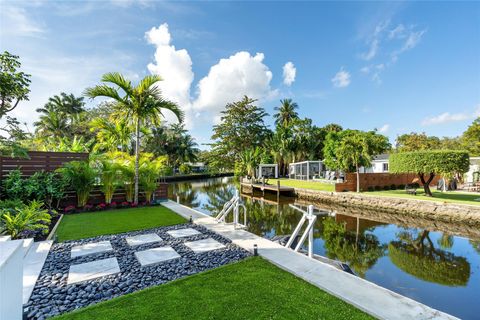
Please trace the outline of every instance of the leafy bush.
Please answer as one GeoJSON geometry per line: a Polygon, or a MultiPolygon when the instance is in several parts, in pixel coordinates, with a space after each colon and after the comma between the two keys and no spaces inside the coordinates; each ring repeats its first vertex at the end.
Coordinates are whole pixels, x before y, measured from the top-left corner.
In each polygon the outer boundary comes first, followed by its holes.
{"type": "Polygon", "coordinates": [[[366,189],[370,192],[374,191],[374,187],[372,186],[370,186],[366,189]]]}
{"type": "Polygon", "coordinates": [[[62,176],[54,172],[49,172],[41,171],[37,172],[26,180],[26,189],[28,193],[28,198],[34,200],[42,201],[48,208],[52,208],[52,204],[55,199],[57,202],[55,207],[57,207],[60,200],[64,197],[67,184],[65,180],[62,176]]]}
{"type": "Polygon", "coordinates": [[[405,189],[405,185],[403,184],[401,184],[397,186],[397,189],[405,189]]]}
{"type": "Polygon", "coordinates": [[[4,200],[0,200],[0,212],[9,211],[14,212],[15,208],[23,206],[23,202],[19,199],[6,199],[4,200]]]}
{"type": "Polygon", "coordinates": [[[179,166],[179,170],[181,174],[190,174],[192,171],[192,169],[190,165],[184,163],[179,166]]]}
{"type": "Polygon", "coordinates": [[[166,156],[163,156],[156,159],[151,159],[151,157],[142,160],[140,165],[139,176],[140,183],[142,187],[145,194],[146,201],[149,202],[151,201],[152,195],[155,192],[157,188],[158,179],[160,178],[160,173],[163,169],[167,160],[166,156]]]}
{"type": "Polygon", "coordinates": [[[48,224],[51,220],[51,216],[46,209],[42,209],[42,203],[38,201],[34,200],[27,205],[23,205],[15,208],[14,212],[7,210],[3,211],[1,216],[3,224],[3,227],[8,234],[14,239],[21,237],[23,232],[28,231],[40,231],[44,233],[48,232],[48,224]]]}
{"type": "Polygon", "coordinates": [[[390,187],[390,190],[396,190],[397,188],[398,187],[394,184],[393,183],[390,187]]]}
{"type": "Polygon", "coordinates": [[[29,192],[26,188],[26,185],[21,173],[22,172],[18,169],[11,171],[4,180],[3,185],[4,190],[6,198],[13,199],[17,199],[25,201],[29,197],[29,192]]]}
{"type": "Polygon", "coordinates": [[[105,201],[107,204],[111,203],[114,193],[118,186],[121,181],[120,176],[122,172],[118,164],[107,158],[102,158],[98,163],[100,174],[101,189],[105,196],[105,201]]]}
{"type": "Polygon", "coordinates": [[[77,194],[78,204],[79,207],[83,207],[87,203],[90,193],[94,187],[95,179],[97,175],[94,169],[90,167],[89,161],[73,161],[65,164],[60,168],[58,170],[63,176],[70,186],[75,190],[77,194]]]}
{"type": "Polygon", "coordinates": [[[386,185],[384,187],[383,185],[383,190],[387,191],[390,190],[390,186],[386,185]]]}
{"type": "Polygon", "coordinates": [[[382,187],[378,186],[376,186],[374,187],[375,191],[381,191],[382,189],[382,187]]]}

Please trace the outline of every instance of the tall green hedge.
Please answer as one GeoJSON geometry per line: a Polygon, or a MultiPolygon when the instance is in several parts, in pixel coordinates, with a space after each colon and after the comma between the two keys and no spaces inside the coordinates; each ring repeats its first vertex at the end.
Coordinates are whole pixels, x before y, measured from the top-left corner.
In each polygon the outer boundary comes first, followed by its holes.
{"type": "Polygon", "coordinates": [[[392,173],[404,173],[429,174],[450,175],[456,173],[463,174],[469,170],[469,156],[467,152],[463,151],[437,150],[424,150],[426,151],[407,152],[403,152],[391,154],[389,160],[389,171],[392,173]]]}

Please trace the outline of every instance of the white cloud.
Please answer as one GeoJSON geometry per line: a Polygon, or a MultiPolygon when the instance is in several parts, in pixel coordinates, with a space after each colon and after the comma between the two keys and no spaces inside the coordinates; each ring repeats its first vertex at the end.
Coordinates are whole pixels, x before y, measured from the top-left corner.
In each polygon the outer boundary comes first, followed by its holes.
{"type": "Polygon", "coordinates": [[[257,53],[254,57],[247,52],[242,51],[235,54],[226,59],[222,59],[215,65],[211,67],[207,76],[200,80],[197,87],[198,97],[193,104],[195,109],[206,110],[217,112],[223,109],[228,102],[239,100],[245,95],[255,99],[264,99],[275,93],[270,89],[270,84],[272,77],[272,73],[267,66],[263,63],[264,57],[264,53],[257,53]]]}
{"type": "Polygon", "coordinates": [[[24,8],[7,5],[4,2],[2,5],[1,19],[0,35],[4,40],[6,36],[13,37],[17,36],[24,37],[39,37],[46,31],[44,27],[38,22],[29,16],[24,8]]]}
{"type": "Polygon", "coordinates": [[[399,55],[416,47],[421,41],[423,36],[426,32],[426,29],[421,30],[417,31],[414,31],[412,26],[412,28],[410,28],[405,36],[405,40],[401,48],[392,52],[392,62],[396,62],[398,59],[399,55]]]}
{"type": "Polygon", "coordinates": [[[390,39],[400,38],[404,38],[406,29],[404,25],[403,24],[399,24],[394,29],[390,30],[388,37],[390,39]]]}
{"type": "MultiPolygon", "coordinates": [[[[154,57],[154,63],[148,63],[148,69],[151,73],[161,76],[163,80],[158,85],[161,90],[164,97],[175,102],[183,109],[187,112],[191,107],[190,89],[194,76],[192,69],[192,61],[187,50],[184,49],[176,50],[175,46],[171,44],[171,36],[168,28],[168,24],[164,23],[157,28],[154,27],[144,34],[148,42],[155,45],[156,49],[154,57]]],[[[173,120],[174,116],[170,115],[166,119],[173,120]]]]}
{"type": "Polygon", "coordinates": [[[377,130],[379,131],[377,132],[382,133],[387,133],[390,128],[390,125],[389,124],[385,124],[377,130]]]}
{"type": "Polygon", "coordinates": [[[373,59],[377,54],[379,50],[382,36],[383,33],[390,23],[390,22],[391,21],[387,20],[376,25],[374,30],[372,34],[367,38],[366,43],[369,47],[369,50],[361,55],[361,58],[368,61],[373,59]]]}
{"type": "MultiPolygon", "coordinates": [[[[186,113],[186,125],[190,128],[201,118],[208,118],[201,113],[209,114],[208,119],[213,122],[218,120],[218,114],[224,108],[226,104],[240,99],[245,95],[255,99],[267,99],[272,97],[278,92],[271,89],[270,85],[273,75],[269,68],[263,63],[264,53],[258,53],[253,56],[249,53],[242,51],[234,54],[227,58],[222,59],[210,68],[208,74],[199,81],[196,87],[196,97],[191,97],[190,92],[194,77],[192,69],[192,61],[186,49],[177,50],[172,43],[172,38],[166,22],[158,27],[154,27],[145,34],[147,41],[156,47],[154,63],[148,64],[148,68],[151,73],[160,75],[164,80],[159,83],[163,96],[178,103],[186,113]]],[[[167,121],[171,121],[173,117],[167,116],[167,121]]]]}
{"type": "Polygon", "coordinates": [[[295,81],[296,73],[296,69],[293,63],[289,61],[283,67],[283,83],[288,86],[292,86],[290,85],[295,81]]]}
{"type": "Polygon", "coordinates": [[[331,80],[334,86],[339,88],[346,87],[350,84],[351,80],[351,76],[349,72],[344,70],[343,67],[342,67],[340,71],[336,73],[336,74],[331,80]]]}
{"type": "Polygon", "coordinates": [[[445,112],[438,115],[425,118],[422,122],[422,125],[427,126],[431,125],[446,124],[446,123],[462,121],[476,118],[476,117],[480,116],[480,105],[478,105],[473,113],[466,113],[468,112],[460,113],[455,113],[445,112]]]}

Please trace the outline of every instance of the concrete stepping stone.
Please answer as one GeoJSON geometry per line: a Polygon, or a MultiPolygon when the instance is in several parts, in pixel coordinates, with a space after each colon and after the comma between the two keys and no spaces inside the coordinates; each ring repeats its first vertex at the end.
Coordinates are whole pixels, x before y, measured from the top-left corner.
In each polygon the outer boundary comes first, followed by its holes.
{"type": "Polygon", "coordinates": [[[126,239],[127,244],[130,246],[137,246],[150,243],[159,242],[163,240],[156,234],[152,233],[150,234],[144,234],[128,237],[126,239]]]}
{"type": "Polygon", "coordinates": [[[100,242],[84,244],[85,245],[80,245],[72,247],[71,252],[71,257],[73,258],[87,255],[105,252],[114,250],[113,249],[110,242],[111,241],[100,241],[100,242]]]}
{"type": "Polygon", "coordinates": [[[182,229],[167,231],[168,234],[175,238],[178,238],[192,236],[202,234],[202,233],[192,228],[184,228],[186,229],[182,229]]]}
{"type": "Polygon", "coordinates": [[[75,283],[89,280],[118,273],[121,272],[116,258],[108,258],[106,259],[98,260],[81,264],[71,265],[69,271],[68,277],[67,284],[71,284],[75,283]]]}
{"type": "Polygon", "coordinates": [[[186,242],[185,245],[190,248],[190,249],[196,253],[201,253],[224,248],[226,246],[217,241],[211,238],[206,238],[208,239],[198,240],[199,241],[186,242]]]}
{"type": "Polygon", "coordinates": [[[159,247],[146,250],[137,252],[134,253],[141,266],[146,266],[158,263],[175,259],[181,257],[172,247],[168,246],[159,247]]]}

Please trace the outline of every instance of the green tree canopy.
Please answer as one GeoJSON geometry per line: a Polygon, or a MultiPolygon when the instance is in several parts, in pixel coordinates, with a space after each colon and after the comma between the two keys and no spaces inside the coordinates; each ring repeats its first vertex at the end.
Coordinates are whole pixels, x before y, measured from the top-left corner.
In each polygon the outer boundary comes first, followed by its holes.
{"type": "Polygon", "coordinates": [[[292,99],[284,99],[280,101],[281,105],[273,109],[278,112],[274,113],[275,124],[278,126],[287,127],[291,125],[293,121],[299,118],[297,111],[298,107],[297,103],[293,102],[292,99]]]}
{"type": "Polygon", "coordinates": [[[408,134],[403,134],[397,137],[396,142],[396,147],[397,151],[406,152],[410,152],[414,151],[425,150],[440,149],[441,142],[439,138],[434,136],[428,136],[424,133],[417,133],[413,132],[408,134]]]}
{"type": "Polygon", "coordinates": [[[13,55],[6,51],[0,55],[0,119],[6,114],[16,108],[21,100],[28,100],[28,95],[30,91],[29,87],[30,83],[30,75],[17,70],[22,66],[18,56],[13,55]]]}
{"type": "Polygon", "coordinates": [[[462,144],[465,149],[473,156],[480,156],[480,117],[476,119],[473,122],[463,134],[461,138],[462,144]]]}
{"type": "Polygon", "coordinates": [[[255,105],[256,100],[250,98],[245,96],[242,100],[227,104],[224,111],[221,112],[221,123],[213,127],[213,132],[212,139],[214,142],[212,145],[213,152],[217,155],[227,168],[233,168],[236,161],[240,160],[240,154],[244,151],[252,147],[261,146],[270,133],[264,122],[264,117],[268,115],[264,109],[255,105]]]}
{"type": "Polygon", "coordinates": [[[437,175],[446,175],[450,176],[454,174],[463,174],[469,170],[469,156],[467,152],[463,151],[433,150],[428,151],[402,152],[391,154],[389,160],[389,171],[392,173],[414,173],[419,175],[421,181],[424,186],[425,194],[429,196],[432,196],[429,186],[436,174],[437,175]]]}

